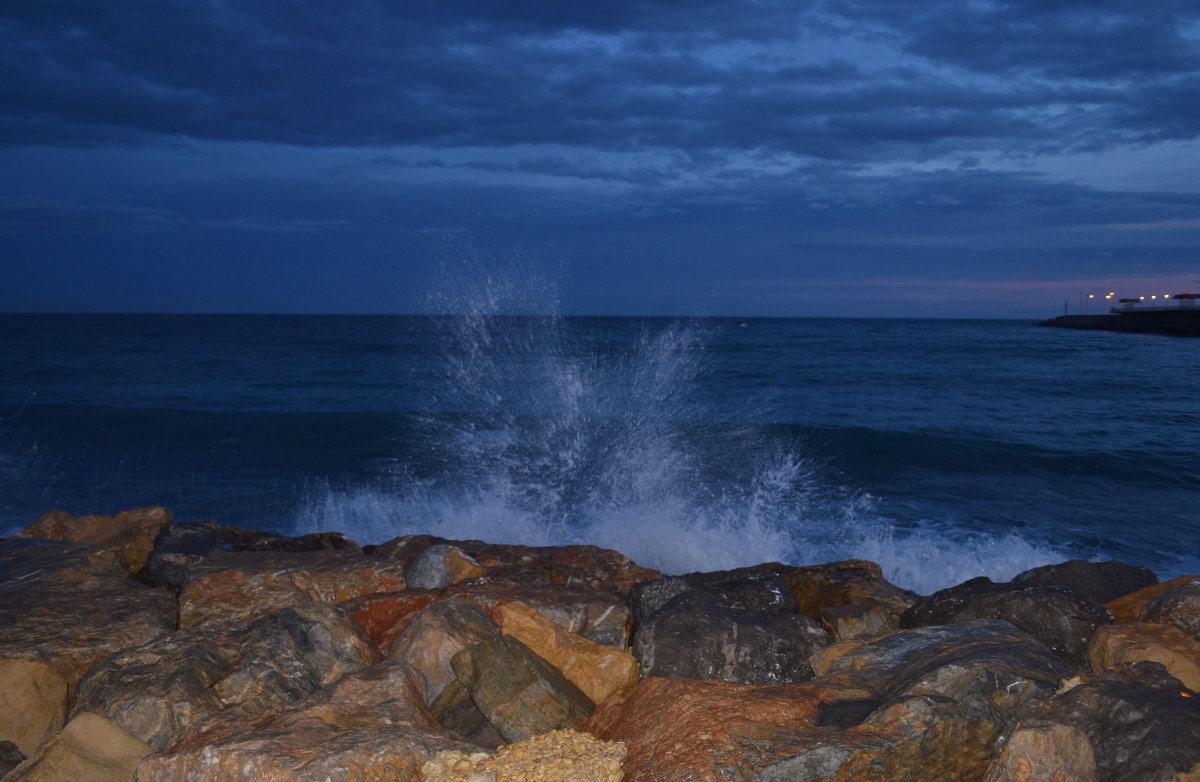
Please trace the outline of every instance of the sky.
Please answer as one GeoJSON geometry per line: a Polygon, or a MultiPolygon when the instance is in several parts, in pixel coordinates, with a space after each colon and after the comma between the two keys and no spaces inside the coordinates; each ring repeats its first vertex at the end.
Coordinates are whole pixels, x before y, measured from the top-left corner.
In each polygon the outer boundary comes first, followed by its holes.
{"type": "Polygon", "coordinates": [[[561,0],[303,0],[12,0],[0,6],[0,311],[409,313],[477,308],[480,294],[498,310],[612,315],[831,316],[1038,318],[1099,307],[1086,294],[1137,296],[1200,292],[1200,4],[1193,0],[924,0],[728,0],[568,2],[561,0]]]}

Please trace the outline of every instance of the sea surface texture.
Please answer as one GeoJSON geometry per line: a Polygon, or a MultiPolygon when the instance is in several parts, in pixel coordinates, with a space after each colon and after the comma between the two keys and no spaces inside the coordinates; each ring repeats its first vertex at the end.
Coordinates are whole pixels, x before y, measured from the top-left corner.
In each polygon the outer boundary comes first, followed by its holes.
{"type": "Polygon", "coordinates": [[[1025,321],[509,317],[481,314],[469,316],[0,315],[0,534],[11,534],[53,507],[83,515],[165,504],[179,521],[202,520],[293,533],[338,529],[364,544],[414,532],[528,544],[591,543],[620,550],[644,565],[675,573],[777,561],[803,565],[853,557],[874,560],[900,585],[926,593],[981,574],[1000,581],[1030,567],[1071,558],[1116,559],[1152,567],[1162,579],[1200,569],[1200,340],[1037,328],[1025,321]]]}

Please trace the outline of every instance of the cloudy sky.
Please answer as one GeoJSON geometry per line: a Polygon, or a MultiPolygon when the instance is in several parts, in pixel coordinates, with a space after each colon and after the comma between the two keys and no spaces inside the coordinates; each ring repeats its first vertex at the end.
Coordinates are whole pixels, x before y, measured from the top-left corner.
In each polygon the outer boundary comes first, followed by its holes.
{"type": "Polygon", "coordinates": [[[498,290],[538,290],[510,308],[591,314],[1049,317],[1091,291],[1135,296],[1200,290],[1200,5],[1194,0],[791,0],[726,0],[574,2],[559,0],[302,0],[10,0],[0,13],[0,311],[410,312],[455,307],[456,285],[489,276],[498,290]]]}

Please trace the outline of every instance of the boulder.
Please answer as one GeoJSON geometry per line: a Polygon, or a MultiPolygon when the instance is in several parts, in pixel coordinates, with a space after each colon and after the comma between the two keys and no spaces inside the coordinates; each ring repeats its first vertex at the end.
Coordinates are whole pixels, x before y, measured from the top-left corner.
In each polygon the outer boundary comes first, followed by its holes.
{"type": "Polygon", "coordinates": [[[505,604],[500,610],[502,632],[515,638],[540,657],[558,669],[594,703],[601,703],[613,696],[627,693],[636,686],[638,679],[638,662],[632,655],[616,647],[601,645],[567,631],[531,607],[519,602],[505,604]]]}
{"type": "Polygon", "coordinates": [[[0,541],[0,659],[17,658],[46,660],[73,687],[95,662],[109,655],[160,637],[175,628],[176,603],[165,590],[151,588],[134,579],[112,551],[89,545],[33,538],[11,538],[0,541]]]}
{"type": "Polygon", "coordinates": [[[173,524],[158,536],[147,559],[145,576],[149,584],[167,586],[176,594],[184,587],[189,566],[213,554],[230,551],[304,551],[335,550],[361,551],[358,545],[336,532],[317,533],[296,537],[288,537],[270,532],[222,526],[210,521],[173,524]]]}
{"type": "Polygon", "coordinates": [[[1133,662],[1096,674],[1085,674],[1069,682],[1057,696],[1047,701],[1018,724],[1016,733],[1027,730],[1045,730],[1059,725],[1071,728],[1086,737],[1094,756],[1097,782],[1159,782],[1172,779],[1183,779],[1200,769],[1200,697],[1186,689],[1157,662],[1133,662]]]}
{"type": "Polygon", "coordinates": [[[460,596],[438,601],[419,611],[400,634],[388,655],[388,659],[406,663],[422,675],[426,683],[427,703],[432,706],[449,684],[457,681],[450,660],[463,649],[500,634],[500,629],[496,622],[474,602],[460,596]]]}
{"type": "Polygon", "coordinates": [[[589,717],[594,709],[594,703],[555,668],[511,636],[501,636],[467,648],[455,655],[452,664],[457,677],[469,692],[472,700],[505,740],[510,743],[553,730],[571,727],[589,717]]]}
{"type": "Polygon", "coordinates": [[[68,688],[66,680],[46,662],[38,659],[0,659],[0,739],[12,742],[25,758],[32,755],[44,741],[64,727],[68,705],[68,688]]]}
{"type": "Polygon", "coordinates": [[[496,621],[500,620],[500,607],[511,602],[522,602],[565,629],[600,644],[623,647],[627,644],[631,623],[629,610],[616,596],[608,592],[528,584],[496,583],[488,581],[464,583],[438,590],[409,589],[400,593],[372,595],[350,602],[354,618],[386,653],[417,612],[440,600],[459,597],[475,602],[496,621]]]}
{"type": "Polygon", "coordinates": [[[315,601],[338,603],[374,593],[401,591],[406,585],[403,569],[398,563],[348,550],[221,552],[204,558],[188,567],[187,579],[179,597],[179,624],[181,628],[201,627],[211,623],[241,623],[277,609],[315,601]]]}
{"type": "Polygon", "coordinates": [[[488,572],[471,558],[456,547],[444,544],[436,544],[426,549],[412,561],[405,571],[409,587],[425,589],[437,589],[484,576],[488,572]]]}
{"type": "Polygon", "coordinates": [[[701,590],[688,589],[668,601],[639,626],[634,636],[634,651],[643,677],[660,676],[679,678],[709,679],[750,684],[779,684],[803,681],[813,675],[807,657],[830,641],[828,635],[814,620],[797,613],[757,613],[749,609],[723,604],[719,595],[701,590]]]}
{"type": "Polygon", "coordinates": [[[1080,670],[1086,669],[1088,644],[1096,628],[1114,621],[1112,616],[1104,607],[1069,588],[1052,584],[1032,583],[995,583],[985,577],[979,577],[920,599],[900,617],[900,623],[905,629],[947,624],[970,619],[1002,619],[1027,632],[1068,663],[1080,670]]]}
{"type": "Polygon", "coordinates": [[[1105,606],[1119,623],[1139,621],[1146,606],[1150,601],[1173,588],[1186,582],[1195,576],[1183,576],[1172,580],[1156,584],[1107,602],[1105,606]]]}
{"type": "Polygon", "coordinates": [[[182,739],[222,722],[290,705],[351,672],[375,664],[380,658],[378,651],[342,608],[322,603],[312,603],[276,611],[245,625],[199,631],[181,631],[103,660],[79,683],[71,714],[92,712],[105,716],[161,753],[182,739]]]}
{"type": "Polygon", "coordinates": [[[891,618],[891,623],[895,625],[899,617],[918,597],[915,593],[899,588],[883,578],[879,564],[862,560],[847,560],[834,563],[802,567],[783,567],[778,570],[796,598],[798,612],[814,619],[820,619],[822,610],[831,607],[865,604],[883,608],[891,618]]]}
{"type": "Polygon", "coordinates": [[[1188,636],[1172,625],[1139,622],[1098,627],[1089,647],[1089,658],[1092,670],[1098,673],[1123,663],[1146,660],[1161,663],[1169,673],[1193,691],[1200,691],[1200,642],[1188,636]]]}
{"type": "Polygon", "coordinates": [[[1102,604],[1158,583],[1158,577],[1149,569],[1116,561],[1092,562],[1081,560],[1072,560],[1062,563],[1044,566],[1022,572],[1012,579],[1011,583],[1033,583],[1054,584],[1071,588],[1087,598],[1102,604]]]}
{"type": "Polygon", "coordinates": [[[820,610],[820,622],[834,641],[855,640],[870,640],[899,630],[898,615],[892,606],[876,603],[863,602],[844,606],[830,606],[820,610]]]}
{"type": "Polygon", "coordinates": [[[1023,728],[1015,731],[1004,745],[999,756],[989,767],[982,782],[1096,782],[1096,767],[1094,753],[1086,736],[1074,728],[1059,723],[1040,727],[1023,728]]]}
{"type": "Polygon", "coordinates": [[[95,714],[84,713],[76,716],[58,733],[43,744],[36,752],[4,778],[6,782],[130,782],[134,777],[139,761],[151,752],[151,748],[108,720],[95,714]]]}
{"type": "Polygon", "coordinates": [[[396,560],[407,566],[431,546],[442,544],[452,545],[484,569],[492,581],[593,590],[616,595],[624,603],[633,584],[658,577],[658,572],[639,566],[620,552],[584,545],[538,547],[485,543],[481,541],[455,541],[424,535],[399,537],[371,550],[375,555],[396,560]]]}
{"type": "Polygon", "coordinates": [[[1186,579],[1149,601],[1141,613],[1141,619],[1145,621],[1173,625],[1195,640],[1200,641],[1200,576],[1186,579]]]}
{"type": "Polygon", "coordinates": [[[445,728],[462,737],[469,742],[491,750],[507,744],[504,739],[471,698],[469,690],[456,678],[430,707],[436,720],[445,728]]]}
{"type": "Polygon", "coordinates": [[[226,722],[183,741],[168,753],[148,756],[137,769],[137,782],[175,782],[179,780],[227,780],[235,782],[322,780],[330,782],[369,780],[418,780],[422,766],[443,751],[477,752],[481,750],[440,727],[426,708],[423,684],[413,670],[402,663],[388,661],[347,675],[288,709],[226,722]]]}
{"type": "Polygon", "coordinates": [[[700,593],[711,603],[750,613],[768,616],[797,613],[797,603],[786,582],[774,571],[782,566],[769,564],[726,571],[698,572],[660,578],[639,583],[631,590],[630,601],[635,627],[642,625],[667,604],[685,593],[700,593]]]}
{"type": "Polygon", "coordinates": [[[59,510],[52,510],[42,515],[29,527],[14,536],[20,538],[37,538],[95,545],[113,552],[121,563],[134,575],[143,570],[156,537],[171,525],[172,513],[161,506],[119,512],[112,517],[98,515],[78,516],[59,510]]]}

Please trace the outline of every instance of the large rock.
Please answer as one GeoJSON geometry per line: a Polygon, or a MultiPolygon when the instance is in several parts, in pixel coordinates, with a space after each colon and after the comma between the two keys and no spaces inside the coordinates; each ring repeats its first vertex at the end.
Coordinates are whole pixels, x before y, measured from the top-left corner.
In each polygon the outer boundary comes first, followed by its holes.
{"type": "Polygon", "coordinates": [[[405,662],[422,675],[426,683],[427,703],[432,706],[449,684],[457,681],[450,660],[463,649],[500,634],[500,626],[477,604],[461,596],[438,601],[419,611],[400,634],[388,655],[388,659],[405,662]]]}
{"type": "Polygon", "coordinates": [[[1107,602],[1105,606],[1113,615],[1117,621],[1122,623],[1142,620],[1145,611],[1149,603],[1167,592],[1187,582],[1197,576],[1182,576],[1167,582],[1155,584],[1107,602]]]}
{"type": "Polygon", "coordinates": [[[166,750],[182,739],[219,723],[290,705],[345,675],[376,663],[381,657],[372,643],[342,608],[320,602],[280,610],[242,626],[206,631],[182,631],[105,659],[80,682],[71,713],[94,712],[107,717],[160,752],[166,750]]]}
{"type": "Polygon", "coordinates": [[[44,659],[73,687],[95,662],[111,654],[148,642],[171,631],[175,626],[176,603],[165,590],[150,588],[134,579],[112,551],[85,544],[77,544],[33,538],[0,540],[0,658],[44,659]]]}
{"type": "Polygon", "coordinates": [[[469,692],[472,700],[505,740],[510,743],[553,730],[571,727],[589,717],[594,709],[594,703],[559,671],[511,636],[501,636],[467,648],[455,655],[452,664],[457,677],[469,692]]]}
{"type": "Polygon", "coordinates": [[[117,558],[131,573],[136,574],[143,570],[156,537],[171,525],[172,513],[161,506],[119,512],[112,517],[98,515],[78,516],[59,510],[52,510],[42,515],[31,526],[15,535],[20,538],[38,538],[96,545],[101,548],[113,551],[117,558]]]}
{"type": "Polygon", "coordinates": [[[1141,615],[1143,621],[1173,625],[1195,640],[1200,641],[1200,576],[1186,579],[1148,602],[1141,615]]]}
{"type": "Polygon", "coordinates": [[[145,576],[149,584],[166,586],[178,594],[186,582],[188,568],[203,559],[217,553],[233,551],[304,551],[336,550],[361,551],[357,544],[334,532],[317,533],[296,537],[289,537],[270,532],[222,526],[210,521],[199,521],[171,525],[157,537],[147,560],[145,576]]]}
{"type": "Polygon", "coordinates": [[[280,608],[312,602],[339,603],[374,593],[401,591],[406,585],[403,569],[398,563],[353,551],[322,550],[302,551],[226,552],[211,555],[189,566],[185,585],[179,597],[179,624],[181,628],[201,627],[210,623],[242,622],[280,608]]]}
{"type": "Polygon", "coordinates": [[[473,601],[499,623],[501,606],[511,602],[520,602],[533,608],[568,631],[582,636],[594,642],[623,648],[627,644],[631,625],[630,612],[615,594],[600,591],[529,584],[495,583],[489,580],[460,584],[438,590],[409,589],[400,593],[371,595],[351,602],[354,618],[386,653],[406,626],[418,612],[441,600],[458,597],[473,601]]]}
{"type": "Polygon", "coordinates": [[[598,704],[613,696],[627,693],[636,686],[638,679],[638,663],[632,655],[616,647],[601,645],[567,631],[532,608],[521,603],[509,603],[501,607],[501,629],[504,634],[513,636],[536,654],[557,668],[592,701],[598,704]]]}
{"type": "Polygon", "coordinates": [[[73,718],[64,729],[42,745],[39,750],[4,778],[6,782],[131,782],[141,759],[151,752],[151,748],[101,716],[84,712],[73,718]]]}
{"type": "Polygon", "coordinates": [[[48,664],[41,660],[11,659],[0,659],[0,740],[12,741],[23,755],[28,757],[48,738],[64,727],[68,706],[68,688],[66,680],[48,664]]]}
{"type": "Polygon", "coordinates": [[[407,566],[429,548],[436,545],[451,545],[487,571],[488,578],[494,581],[554,586],[607,592],[625,600],[634,584],[658,577],[658,572],[639,566],[620,552],[584,545],[537,547],[486,543],[479,541],[455,541],[424,535],[415,535],[394,539],[372,550],[374,554],[399,561],[407,566]]]}
{"type": "Polygon", "coordinates": [[[1096,782],[1095,757],[1087,737],[1077,730],[1065,725],[1053,724],[1047,726],[1018,729],[1006,742],[997,760],[992,763],[984,778],[984,782],[1096,782]]]}
{"type": "Polygon", "coordinates": [[[684,594],[699,594],[711,603],[750,613],[767,616],[797,613],[797,603],[786,582],[775,571],[783,566],[768,564],[733,570],[689,573],[679,576],[670,576],[638,583],[631,591],[630,600],[635,627],[645,624],[664,606],[684,594]]]}
{"type": "Polygon", "coordinates": [[[659,676],[716,680],[752,684],[779,684],[803,681],[813,675],[807,657],[830,641],[828,635],[814,620],[797,613],[762,613],[721,603],[719,596],[699,590],[687,590],[671,599],[651,615],[635,632],[634,651],[643,677],[659,676]]]}
{"type": "Polygon", "coordinates": [[[651,782],[723,778],[758,781],[936,779],[979,780],[995,756],[997,743],[1017,721],[1053,695],[1060,681],[1071,670],[1036,640],[1005,622],[983,620],[896,633],[870,642],[847,641],[819,651],[812,662],[821,676],[797,685],[762,686],[684,679],[644,678],[631,695],[601,705],[585,728],[604,739],[627,741],[626,780],[651,782]]]}
{"type": "Polygon", "coordinates": [[[920,599],[901,616],[901,627],[913,628],[947,624],[972,619],[1000,619],[1005,620],[1035,637],[1064,660],[1078,669],[1086,669],[1088,644],[1096,628],[1114,621],[1110,613],[1101,605],[1068,588],[1052,584],[1030,583],[995,583],[985,577],[979,577],[920,599]]]}
{"type": "Polygon", "coordinates": [[[832,607],[858,605],[876,606],[884,610],[891,621],[891,628],[895,629],[898,618],[918,597],[915,593],[900,588],[885,580],[878,564],[862,560],[848,560],[822,565],[780,569],[780,574],[795,595],[799,612],[814,619],[820,619],[823,611],[832,607]]]}
{"type": "Polygon", "coordinates": [[[1116,561],[1092,562],[1081,560],[1072,560],[1062,563],[1035,568],[1021,573],[1012,579],[1012,583],[1033,583],[1054,584],[1071,588],[1087,598],[1102,604],[1158,583],[1158,577],[1149,569],[1116,561]]]}
{"type": "Polygon", "coordinates": [[[1084,675],[1019,723],[1017,732],[1066,726],[1086,736],[1094,756],[1097,782],[1160,782],[1173,779],[1192,779],[1200,769],[1200,697],[1187,690],[1159,664],[1154,662],[1134,662],[1097,674],[1084,675]]]}
{"type": "Polygon", "coordinates": [[[440,727],[426,708],[424,690],[418,675],[403,663],[385,662],[377,666],[347,675],[289,709],[225,723],[187,739],[167,754],[152,755],[143,760],[137,771],[137,782],[176,782],[182,779],[239,782],[322,780],[326,782],[358,782],[366,780],[418,780],[422,766],[443,751],[477,752],[480,747],[467,743],[440,727]]]}
{"type": "Polygon", "coordinates": [[[1100,672],[1127,662],[1152,661],[1162,664],[1170,674],[1194,691],[1200,691],[1200,643],[1172,625],[1149,623],[1129,623],[1100,627],[1093,637],[1089,650],[1089,658],[1093,671],[1100,672]]]}
{"type": "Polygon", "coordinates": [[[410,588],[437,589],[481,577],[487,574],[486,570],[457,547],[444,544],[437,544],[430,547],[413,559],[406,569],[406,575],[410,588]]]}

